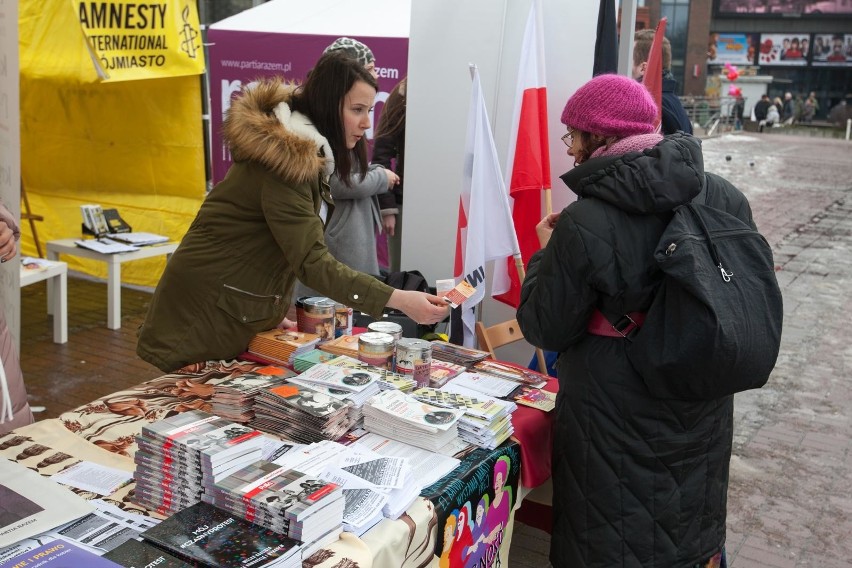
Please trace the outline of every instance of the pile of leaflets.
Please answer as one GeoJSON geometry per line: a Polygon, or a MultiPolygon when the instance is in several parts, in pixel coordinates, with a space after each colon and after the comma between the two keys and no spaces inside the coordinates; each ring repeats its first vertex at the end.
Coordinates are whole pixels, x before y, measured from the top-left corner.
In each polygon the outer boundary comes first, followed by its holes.
{"type": "Polygon", "coordinates": [[[203,493],[211,488],[215,482],[240,469],[260,459],[264,438],[261,432],[202,411],[194,410],[171,416],[143,427],[142,432],[136,439],[139,448],[134,457],[137,467],[134,475],[136,483],[134,499],[136,503],[161,514],[169,514],[200,501],[203,493]]]}
{"type": "Polygon", "coordinates": [[[430,369],[430,386],[434,388],[439,388],[445,384],[451,379],[457,376],[468,369],[465,366],[447,361],[432,358],[430,369]]]}
{"type": "Polygon", "coordinates": [[[250,566],[254,568],[300,568],[304,557],[309,556],[299,542],[203,502],[184,509],[142,533],[142,537],[148,541],[195,566],[250,566]]]}
{"type": "Polygon", "coordinates": [[[455,408],[465,411],[458,423],[459,437],[466,442],[483,448],[494,449],[508,439],[515,430],[512,424],[512,411],[515,405],[498,399],[474,393],[473,395],[429,388],[420,388],[410,394],[416,399],[433,405],[445,408],[455,408]]]}
{"type": "Polygon", "coordinates": [[[457,424],[464,412],[457,409],[443,408],[419,401],[411,396],[396,390],[386,390],[373,397],[364,406],[364,430],[432,451],[436,451],[458,437],[458,429],[457,424]]]}
{"type": "Polygon", "coordinates": [[[351,403],[333,398],[316,390],[299,385],[289,383],[279,386],[259,391],[255,399],[255,419],[250,423],[253,427],[302,443],[309,443],[324,440],[335,440],[344,435],[352,424],[348,415],[351,403]]]}
{"type": "Polygon", "coordinates": [[[347,367],[333,365],[329,362],[315,365],[291,380],[291,382],[317,390],[331,397],[351,402],[349,415],[351,422],[351,427],[358,427],[362,418],[362,408],[365,402],[381,390],[378,375],[367,370],[361,366],[347,367]]]}
{"type": "Polygon", "coordinates": [[[227,419],[245,423],[251,421],[254,417],[254,403],[256,395],[261,389],[266,389],[285,384],[288,378],[296,376],[296,373],[282,367],[266,366],[246,374],[213,379],[207,382],[208,386],[212,385],[214,390],[211,399],[212,409],[215,414],[227,419]]]}
{"type": "Polygon", "coordinates": [[[466,369],[491,356],[489,352],[472,349],[438,340],[432,342],[432,360],[445,361],[463,366],[466,369]]]}
{"type": "Polygon", "coordinates": [[[336,355],[346,355],[357,359],[359,352],[359,340],[357,335],[341,335],[341,336],[326,342],[319,346],[318,349],[336,355]]]}
{"type": "Polygon", "coordinates": [[[495,361],[489,359],[476,363],[471,370],[479,373],[483,373],[499,377],[532,387],[536,388],[540,388],[546,385],[549,377],[528,369],[495,361]]]}
{"type": "Polygon", "coordinates": [[[321,479],[262,459],[217,482],[212,491],[204,496],[205,501],[233,514],[305,543],[312,544],[320,540],[325,542],[336,539],[342,530],[344,506],[344,496],[340,486],[321,479]]]}
{"type": "Polygon", "coordinates": [[[292,365],[295,357],[315,348],[320,340],[319,335],[293,330],[272,329],[255,335],[248,344],[247,352],[265,361],[281,365],[292,365]]]}
{"type": "Polygon", "coordinates": [[[392,389],[399,390],[403,392],[410,392],[416,387],[416,383],[413,377],[394,372],[390,370],[369,365],[364,362],[345,355],[342,355],[326,362],[329,365],[352,369],[362,369],[376,375],[380,390],[387,390],[392,389]]]}

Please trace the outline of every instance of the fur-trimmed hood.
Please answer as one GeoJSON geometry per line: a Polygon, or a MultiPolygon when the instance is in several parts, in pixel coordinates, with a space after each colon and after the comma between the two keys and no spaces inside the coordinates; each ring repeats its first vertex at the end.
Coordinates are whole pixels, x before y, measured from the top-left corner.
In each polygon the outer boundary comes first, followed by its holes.
{"type": "Polygon", "coordinates": [[[230,149],[233,161],[254,161],[270,169],[289,183],[304,183],[315,179],[321,171],[328,177],[334,170],[334,158],[329,143],[315,128],[308,117],[300,113],[291,111],[289,104],[295,87],[284,83],[281,78],[264,78],[253,84],[244,91],[242,95],[233,101],[223,125],[223,136],[230,149]]]}

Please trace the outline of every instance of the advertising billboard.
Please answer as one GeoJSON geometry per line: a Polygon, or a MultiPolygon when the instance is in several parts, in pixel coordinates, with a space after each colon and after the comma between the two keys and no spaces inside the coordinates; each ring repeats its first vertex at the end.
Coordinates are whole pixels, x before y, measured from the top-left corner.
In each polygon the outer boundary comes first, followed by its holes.
{"type": "Polygon", "coordinates": [[[846,0],[717,0],[716,7],[716,15],[725,17],[739,14],[777,16],[808,16],[819,17],[827,15],[852,17],[852,1],[846,0]]]}
{"type": "Polygon", "coordinates": [[[810,49],[810,34],[785,33],[781,34],[773,34],[761,34],[759,50],[758,65],[797,66],[806,66],[810,49]]]}
{"type": "Polygon", "coordinates": [[[852,34],[815,34],[813,47],[812,62],[814,66],[852,66],[852,34]]]}
{"type": "Polygon", "coordinates": [[[759,36],[755,34],[735,33],[714,33],[710,34],[708,45],[708,64],[721,65],[727,63],[739,65],[750,65],[754,63],[759,36]]]}

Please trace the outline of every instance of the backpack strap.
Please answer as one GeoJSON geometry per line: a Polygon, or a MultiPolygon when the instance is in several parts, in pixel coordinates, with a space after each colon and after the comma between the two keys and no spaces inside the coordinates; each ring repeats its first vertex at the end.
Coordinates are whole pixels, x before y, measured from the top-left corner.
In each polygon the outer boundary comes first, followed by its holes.
{"type": "Polygon", "coordinates": [[[630,312],[622,316],[613,323],[599,310],[595,309],[591,316],[587,325],[587,331],[589,334],[608,337],[621,338],[632,340],[632,337],[644,322],[646,316],[646,312],[630,312]]]}

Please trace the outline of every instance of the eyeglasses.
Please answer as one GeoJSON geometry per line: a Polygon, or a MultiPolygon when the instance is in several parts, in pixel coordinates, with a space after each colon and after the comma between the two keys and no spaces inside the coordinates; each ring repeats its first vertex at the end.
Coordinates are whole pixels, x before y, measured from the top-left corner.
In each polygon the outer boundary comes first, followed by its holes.
{"type": "Polygon", "coordinates": [[[575,130],[573,129],[569,129],[567,133],[561,137],[561,139],[565,145],[570,147],[573,143],[574,134],[575,130]]]}

